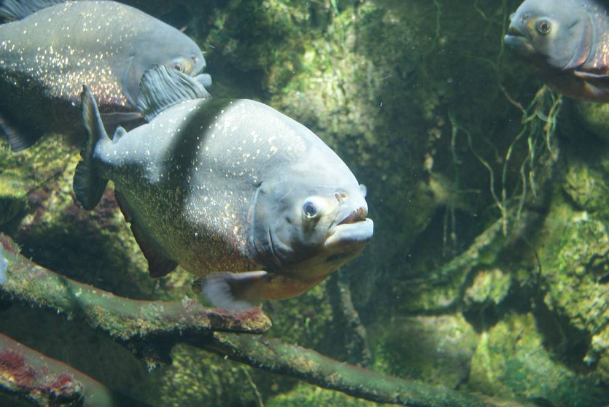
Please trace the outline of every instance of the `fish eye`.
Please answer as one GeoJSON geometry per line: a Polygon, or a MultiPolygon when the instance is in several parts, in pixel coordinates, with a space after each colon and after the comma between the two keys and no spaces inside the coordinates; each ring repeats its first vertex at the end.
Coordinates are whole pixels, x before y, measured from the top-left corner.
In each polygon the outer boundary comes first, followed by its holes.
{"type": "Polygon", "coordinates": [[[549,34],[551,30],[552,26],[550,22],[547,20],[543,19],[539,21],[538,20],[536,27],[537,30],[540,34],[545,35],[549,34]]]}
{"type": "Polygon", "coordinates": [[[175,70],[182,73],[189,74],[189,71],[192,70],[193,64],[193,60],[189,58],[184,58],[180,57],[172,60],[167,66],[171,69],[175,70]]]}
{"type": "Polygon", "coordinates": [[[310,201],[306,201],[303,205],[303,215],[308,219],[312,219],[316,217],[318,213],[318,208],[316,204],[314,202],[310,201]]]}

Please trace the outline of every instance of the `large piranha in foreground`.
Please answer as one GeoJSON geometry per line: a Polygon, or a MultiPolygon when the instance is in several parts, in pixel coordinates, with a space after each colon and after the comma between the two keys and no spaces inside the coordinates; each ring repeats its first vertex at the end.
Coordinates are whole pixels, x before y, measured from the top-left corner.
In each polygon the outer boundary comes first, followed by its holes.
{"type": "Polygon", "coordinates": [[[525,0],[511,18],[508,34],[504,37],[506,45],[522,57],[533,69],[540,78],[555,90],[567,96],[587,100],[604,102],[609,101],[609,17],[607,11],[607,4],[596,0],[525,0]]]}
{"type": "MultiPolygon", "coordinates": [[[[204,57],[195,42],[178,30],[134,8],[111,1],[19,0],[0,0],[0,18],[13,21],[0,25],[0,137],[4,132],[14,152],[24,149],[35,143],[45,132],[57,132],[76,136],[82,131],[80,97],[83,84],[88,84],[97,101],[106,125],[113,130],[118,125],[136,121],[142,117],[136,109],[141,78],[145,71],[159,64],[178,70],[195,77],[205,66],[204,57]]],[[[197,78],[205,84],[210,83],[210,76],[201,74],[197,78]]]]}
{"type": "Polygon", "coordinates": [[[140,103],[150,122],[129,132],[119,127],[111,140],[106,134],[91,92],[85,88],[82,98],[83,116],[89,137],[74,179],[75,195],[85,208],[90,209],[97,204],[109,180],[114,181],[117,199],[148,261],[151,276],[166,275],[178,265],[201,278],[192,286],[202,290],[216,307],[240,310],[267,299],[282,299],[298,295],[324,280],[333,271],[359,255],[373,234],[373,222],[367,218],[366,191],[342,160],[313,133],[302,125],[264,104],[249,100],[211,99],[198,81],[160,65],[148,72],[142,80],[140,103]]]}

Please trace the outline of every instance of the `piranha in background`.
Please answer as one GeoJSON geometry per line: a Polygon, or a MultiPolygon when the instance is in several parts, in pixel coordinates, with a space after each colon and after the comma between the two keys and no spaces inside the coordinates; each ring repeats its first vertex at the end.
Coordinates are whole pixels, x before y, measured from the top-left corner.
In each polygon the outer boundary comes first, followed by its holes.
{"type": "Polygon", "coordinates": [[[106,134],[90,91],[86,87],[82,95],[83,116],[89,137],[74,179],[74,189],[77,198],[85,208],[91,209],[97,204],[109,180],[114,181],[116,197],[148,262],[151,277],[166,275],[178,265],[201,278],[193,286],[194,291],[202,291],[216,307],[240,311],[267,299],[283,299],[298,295],[324,280],[333,271],[359,255],[373,235],[373,221],[367,218],[366,191],[342,160],[312,132],[302,125],[264,104],[249,100],[212,99],[198,82],[182,73],[159,66],[146,73],[142,81],[140,103],[149,123],[128,132],[119,127],[111,140],[106,134]]]}
{"type": "MultiPolygon", "coordinates": [[[[134,8],[111,1],[11,0],[0,0],[0,18],[11,21],[0,26],[0,134],[7,136],[13,151],[19,151],[32,145],[46,132],[55,132],[78,136],[82,131],[80,96],[83,84],[88,84],[97,101],[105,123],[112,131],[118,125],[139,120],[143,116],[136,110],[140,83],[143,73],[155,65],[164,65],[192,76],[198,75],[205,66],[205,60],[197,44],[180,31],[134,8]]],[[[211,81],[210,76],[201,74],[196,78],[207,86],[211,81]]]]}
{"type": "Polygon", "coordinates": [[[607,14],[607,6],[597,0],[526,0],[510,18],[511,22],[508,33],[505,37],[505,44],[530,63],[537,75],[552,88],[569,97],[602,102],[609,101],[609,18],[607,14]]]}

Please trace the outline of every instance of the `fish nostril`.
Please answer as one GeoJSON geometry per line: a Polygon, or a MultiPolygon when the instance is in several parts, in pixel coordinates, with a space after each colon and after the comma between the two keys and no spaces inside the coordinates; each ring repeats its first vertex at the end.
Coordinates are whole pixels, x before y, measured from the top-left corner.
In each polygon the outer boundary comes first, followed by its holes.
{"type": "Polygon", "coordinates": [[[342,204],[343,203],[347,200],[348,196],[347,194],[343,192],[344,193],[335,193],[334,195],[337,201],[342,204]]]}

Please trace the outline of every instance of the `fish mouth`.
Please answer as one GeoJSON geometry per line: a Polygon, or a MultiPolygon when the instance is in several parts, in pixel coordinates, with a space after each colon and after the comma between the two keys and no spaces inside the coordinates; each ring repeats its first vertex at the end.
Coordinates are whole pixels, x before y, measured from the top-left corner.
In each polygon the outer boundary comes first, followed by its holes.
{"type": "Polygon", "coordinates": [[[523,55],[529,55],[535,52],[532,44],[525,32],[519,29],[515,25],[510,25],[507,35],[505,35],[504,39],[504,43],[511,49],[516,52],[523,55]]]}
{"type": "Polygon", "coordinates": [[[367,215],[367,211],[365,207],[360,207],[345,216],[342,220],[337,223],[337,225],[350,224],[365,220],[367,215]]]}
{"type": "Polygon", "coordinates": [[[347,214],[338,222],[330,236],[326,240],[324,244],[324,248],[332,250],[345,248],[346,249],[352,248],[352,246],[364,245],[373,237],[373,221],[367,217],[367,208],[361,207],[347,214]]]}
{"type": "Polygon", "coordinates": [[[212,85],[212,80],[211,75],[201,73],[195,76],[194,75],[194,79],[198,81],[203,87],[207,89],[208,88],[212,85]]]}

